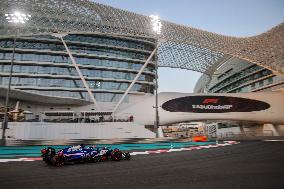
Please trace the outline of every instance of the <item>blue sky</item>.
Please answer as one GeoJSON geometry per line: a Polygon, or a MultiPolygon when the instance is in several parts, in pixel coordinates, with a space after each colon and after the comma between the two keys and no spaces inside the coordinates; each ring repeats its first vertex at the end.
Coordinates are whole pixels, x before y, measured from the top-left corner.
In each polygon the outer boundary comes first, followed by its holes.
{"type": "MultiPolygon", "coordinates": [[[[145,15],[158,15],[161,19],[217,33],[233,36],[252,36],[266,31],[284,21],[284,0],[93,0],[97,2],[104,4],[145,15]]],[[[168,68],[159,68],[159,91],[162,92],[168,91],[175,92],[192,92],[195,84],[201,74],[192,71],[168,68]]]]}

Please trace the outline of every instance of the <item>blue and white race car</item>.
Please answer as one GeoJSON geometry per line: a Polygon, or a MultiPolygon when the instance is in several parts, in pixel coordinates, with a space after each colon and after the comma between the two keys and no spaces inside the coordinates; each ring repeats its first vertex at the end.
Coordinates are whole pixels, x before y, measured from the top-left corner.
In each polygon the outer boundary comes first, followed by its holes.
{"type": "Polygon", "coordinates": [[[57,153],[54,148],[50,147],[42,149],[41,152],[43,159],[46,163],[58,166],[61,166],[67,163],[86,162],[98,162],[107,160],[111,160],[118,161],[123,159],[130,160],[131,158],[130,153],[128,152],[122,153],[119,149],[115,149],[113,150],[109,148],[85,147],[85,146],[81,144],[82,145],[73,146],[59,150],[57,153]]]}

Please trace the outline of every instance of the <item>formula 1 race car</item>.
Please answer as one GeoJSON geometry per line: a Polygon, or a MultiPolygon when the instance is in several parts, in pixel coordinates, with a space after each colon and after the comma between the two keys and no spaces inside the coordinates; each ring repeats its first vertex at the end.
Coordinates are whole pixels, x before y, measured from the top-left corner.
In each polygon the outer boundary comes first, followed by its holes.
{"type": "Polygon", "coordinates": [[[119,149],[116,149],[112,150],[109,148],[105,147],[101,149],[96,147],[87,147],[87,148],[83,145],[76,145],[78,146],[73,146],[59,150],[57,153],[54,148],[50,147],[42,149],[41,152],[43,159],[47,164],[53,164],[51,165],[61,166],[67,163],[86,162],[99,162],[107,160],[119,161],[120,160],[130,160],[131,156],[129,152],[122,153],[119,149]]]}
{"type": "Polygon", "coordinates": [[[54,148],[50,147],[41,150],[41,156],[43,157],[43,161],[44,161],[48,164],[50,164],[58,166],[64,165],[66,163],[85,162],[90,162],[94,161],[95,163],[95,157],[98,153],[98,151],[92,147],[86,148],[82,145],[77,145],[79,146],[74,146],[62,149],[57,152],[56,152],[54,148]]]}
{"type": "Polygon", "coordinates": [[[117,148],[116,148],[113,150],[105,147],[100,150],[99,151],[98,155],[97,156],[97,160],[100,161],[112,160],[115,161],[126,160],[130,160],[131,158],[131,156],[129,152],[124,152],[124,153],[117,148]]]}

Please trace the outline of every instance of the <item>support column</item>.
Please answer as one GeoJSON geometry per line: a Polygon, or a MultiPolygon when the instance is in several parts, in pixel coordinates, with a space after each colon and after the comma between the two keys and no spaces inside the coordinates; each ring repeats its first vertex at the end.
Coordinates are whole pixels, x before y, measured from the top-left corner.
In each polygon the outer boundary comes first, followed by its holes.
{"type": "Polygon", "coordinates": [[[2,135],[1,135],[3,140],[5,141],[6,136],[5,135],[6,129],[8,128],[9,116],[9,111],[11,111],[11,107],[8,111],[9,101],[10,91],[12,80],[13,72],[13,68],[15,56],[16,40],[18,32],[18,28],[16,28],[16,32],[14,37],[13,44],[12,58],[11,60],[10,69],[8,85],[6,93],[5,106],[4,116],[2,124],[2,135]]]}
{"type": "Polygon", "coordinates": [[[284,134],[284,125],[274,125],[277,132],[278,132],[279,136],[283,136],[284,134]]]}
{"type": "Polygon", "coordinates": [[[19,103],[21,102],[17,101],[16,104],[14,111],[16,113],[12,116],[14,116],[13,119],[17,121],[18,120],[19,110],[19,103]]]}
{"type": "Polygon", "coordinates": [[[265,134],[269,135],[271,133],[272,136],[279,136],[279,134],[276,128],[273,124],[264,124],[263,127],[263,134],[265,134]]]}
{"type": "MultiPolygon", "coordinates": [[[[157,138],[160,137],[161,133],[159,130],[159,112],[158,107],[159,109],[158,102],[158,63],[157,56],[154,57],[156,57],[155,61],[156,59],[155,68],[155,108],[154,106],[155,110],[155,114],[154,129],[157,138]]],[[[161,131],[161,128],[160,129],[161,131]]]]}
{"type": "Polygon", "coordinates": [[[239,127],[240,129],[241,135],[244,136],[245,136],[245,133],[243,124],[241,123],[239,127]]]}

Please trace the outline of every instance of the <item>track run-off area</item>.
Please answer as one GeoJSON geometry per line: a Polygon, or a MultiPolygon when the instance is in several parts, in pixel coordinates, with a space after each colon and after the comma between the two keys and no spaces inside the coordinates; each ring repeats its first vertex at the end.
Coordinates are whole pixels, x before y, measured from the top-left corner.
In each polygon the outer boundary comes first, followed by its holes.
{"type": "Polygon", "coordinates": [[[133,154],[131,161],[111,161],[96,163],[86,163],[82,164],[68,165],[61,167],[49,166],[41,161],[32,161],[10,162],[0,163],[0,188],[103,188],[188,188],[192,189],[211,188],[283,188],[284,184],[284,142],[269,141],[229,142],[196,146],[191,146],[178,148],[143,150],[137,151],[143,154],[133,154]]]}

